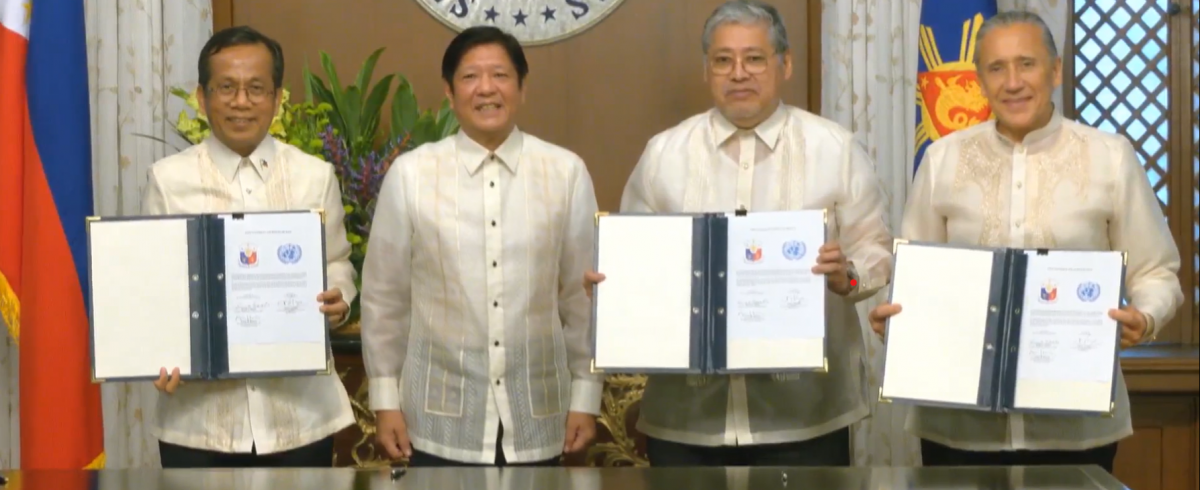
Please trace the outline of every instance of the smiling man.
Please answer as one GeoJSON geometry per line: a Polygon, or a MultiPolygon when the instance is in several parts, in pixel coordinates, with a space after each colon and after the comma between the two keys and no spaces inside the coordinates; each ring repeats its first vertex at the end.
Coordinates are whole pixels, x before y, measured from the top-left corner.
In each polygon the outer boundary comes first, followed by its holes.
{"type": "MultiPolygon", "coordinates": [[[[143,214],[187,214],[244,211],[266,211],[324,209],[327,274],[330,289],[312,300],[334,326],[344,321],[356,291],[338,183],[333,166],[267,134],[280,101],[284,64],[282,49],[277,42],[248,27],[234,27],[215,33],[202,49],[198,60],[199,84],[196,96],[213,132],[205,141],[151,165],[142,203],[143,214]]],[[[331,466],[333,456],[333,434],[355,422],[347,394],[337,375],[196,382],[180,386],[177,367],[167,365],[155,385],[161,392],[153,434],[159,438],[162,467],[331,466]]]]}
{"type": "Polygon", "coordinates": [[[447,47],[441,64],[446,93],[462,129],[457,135],[421,147],[398,158],[384,178],[372,226],[371,246],[364,263],[362,334],[371,408],[377,413],[378,441],[392,458],[408,457],[412,466],[503,465],[513,464],[556,465],[562,453],[583,450],[595,434],[595,415],[599,413],[602,378],[590,373],[589,304],[577,281],[592,261],[593,225],[597,205],[590,176],[578,155],[518,130],[515,117],[524,101],[528,63],[516,38],[493,27],[474,27],[462,31],[447,47]]]}
{"type": "MultiPolygon", "coordinates": [[[[883,194],[870,160],[845,129],[835,123],[781,102],[778,88],[792,76],[792,60],[785,28],[777,9],[756,1],[730,1],[717,8],[707,20],[702,39],[707,81],[716,107],[686,120],[651,139],[627,183],[621,202],[621,212],[677,213],[828,209],[828,242],[820,248],[814,272],[826,277],[829,360],[829,373],[704,376],[651,375],[646,386],[637,428],[648,436],[647,451],[651,466],[711,465],[716,466],[779,465],[849,466],[849,426],[869,414],[863,365],[863,336],[854,304],[874,293],[890,281],[890,232],[885,222],[883,194]]],[[[590,271],[583,280],[586,289],[604,277],[590,271]]]]}
{"type": "MultiPolygon", "coordinates": [[[[971,246],[1087,250],[1119,250],[1128,252],[1126,284],[1130,305],[1108,313],[1121,325],[1121,346],[1126,348],[1151,338],[1172,318],[1184,297],[1177,278],[1180,256],[1146,174],[1127,139],[1064,119],[1054,106],[1051,96],[1062,80],[1062,64],[1049,28],[1037,14],[1007,11],[987,20],[977,34],[976,64],[983,91],[996,119],[954,133],[931,144],[921,162],[906,207],[900,235],[905,239],[971,246]]],[[[991,413],[947,408],[914,407],[907,428],[920,437],[924,465],[1099,465],[1112,472],[1118,441],[1133,433],[1128,395],[1123,376],[1117,376],[1116,407],[1112,417],[991,413]]],[[[887,317],[902,313],[902,305],[882,305],[870,313],[872,328],[882,336],[887,317]]]]}

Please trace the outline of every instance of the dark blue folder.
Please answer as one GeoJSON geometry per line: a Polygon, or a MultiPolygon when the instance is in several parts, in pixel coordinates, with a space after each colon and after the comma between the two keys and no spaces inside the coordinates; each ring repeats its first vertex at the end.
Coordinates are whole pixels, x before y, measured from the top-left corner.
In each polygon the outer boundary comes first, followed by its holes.
{"type": "MultiPolygon", "coordinates": [[[[324,224],[324,210],[301,210],[300,211],[242,212],[183,215],[105,217],[92,217],[88,218],[89,244],[89,268],[92,267],[91,227],[99,223],[144,220],[185,220],[187,226],[190,321],[191,372],[180,379],[221,379],[298,376],[332,373],[332,358],[328,325],[325,329],[326,366],[320,370],[256,372],[250,373],[231,372],[229,367],[228,320],[230,314],[226,306],[226,270],[225,217],[240,219],[248,215],[272,215],[294,213],[319,213],[324,224]]],[[[96,378],[96,336],[93,308],[89,308],[89,338],[92,361],[93,382],[151,380],[158,379],[158,375],[96,378]]],[[[326,257],[324,233],[320,232],[321,244],[320,257],[326,257]]],[[[138,308],[136,302],[151,298],[130,298],[129,308],[138,308]]],[[[322,289],[328,289],[327,278],[322,267],[322,289]]],[[[95,287],[90,289],[89,306],[95,294],[95,287]]],[[[130,242],[130,248],[143,245],[130,242]]]]}
{"type": "MultiPolygon", "coordinates": [[[[1056,250],[980,247],[973,247],[896,239],[894,250],[895,261],[899,264],[897,249],[902,246],[912,246],[966,249],[990,252],[992,256],[992,272],[988,278],[962,278],[962,280],[987,280],[990,284],[984,343],[978,347],[982,350],[982,362],[978,367],[979,375],[978,394],[975,404],[965,404],[884,396],[884,386],[879,389],[879,401],[887,403],[893,402],[924,406],[967,409],[1000,413],[1095,414],[1110,416],[1115,407],[1117,380],[1119,373],[1120,328],[1115,329],[1117,347],[1112,354],[1113,369],[1108,410],[1096,412],[1090,411],[1016,407],[1014,403],[1018,381],[1017,370],[1021,344],[1022,312],[1024,308],[1029,251],[1042,255],[1053,254],[1056,250]]],[[[1125,261],[1123,253],[1120,297],[1125,299],[1125,261]]],[[[924,355],[937,356],[937,346],[931,346],[924,355]]],[[[887,343],[885,338],[884,372],[887,372],[887,343]]],[[[937,379],[930,379],[929,383],[937,383],[937,379]]]]}
{"type": "MultiPolygon", "coordinates": [[[[810,367],[758,369],[735,369],[727,367],[727,299],[728,237],[730,220],[747,214],[744,210],[731,213],[610,213],[615,216],[661,216],[692,217],[692,244],[691,311],[690,360],[688,368],[676,369],[631,366],[617,367],[596,365],[597,333],[596,324],[598,297],[592,302],[591,332],[592,372],[617,373],[730,374],[737,373],[825,372],[828,368],[827,355],[823,366],[814,369],[810,367]]],[[[603,212],[597,214],[597,243],[599,239],[599,223],[601,218],[611,214],[603,212]]],[[[599,252],[592,267],[598,268],[599,252]]],[[[829,352],[826,343],[822,352],[829,352]]]]}

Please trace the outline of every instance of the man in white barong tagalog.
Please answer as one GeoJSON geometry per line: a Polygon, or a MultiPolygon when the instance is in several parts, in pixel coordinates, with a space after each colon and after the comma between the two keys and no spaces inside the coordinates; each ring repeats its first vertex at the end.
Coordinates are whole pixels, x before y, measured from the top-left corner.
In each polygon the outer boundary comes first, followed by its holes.
{"type": "MultiPolygon", "coordinates": [[[[1062,63],[1049,27],[1035,13],[1005,12],[986,20],[977,35],[976,70],[995,119],[945,136],[929,146],[918,168],[899,232],[903,239],[970,246],[1084,250],[1121,250],[1129,254],[1125,282],[1129,304],[1108,314],[1121,325],[1121,345],[1124,349],[1152,338],[1170,320],[1184,300],[1178,277],[1180,257],[1145,171],[1127,139],[1062,118],[1051,97],[1062,81],[1062,63]]],[[[1118,441],[1133,434],[1128,394],[1123,375],[1117,375],[1115,410],[1112,417],[1002,413],[947,408],[913,407],[906,428],[921,439],[922,460],[926,466],[1039,465],[1098,465],[1112,472],[1118,441]]],[[[901,303],[877,306],[870,314],[871,327],[882,336],[889,316],[903,315],[901,303]]]]}
{"type": "Polygon", "coordinates": [[[462,128],[456,135],[422,146],[397,158],[384,178],[373,221],[371,243],[363,269],[362,330],[365,369],[369,378],[370,408],[377,413],[378,441],[392,459],[407,458],[410,466],[511,465],[558,466],[562,454],[582,451],[595,435],[595,416],[599,414],[602,378],[590,372],[590,304],[577,282],[592,260],[596,203],[592,181],[580,156],[518,129],[515,117],[524,100],[529,67],[519,41],[510,34],[489,26],[468,28],[453,39],[445,51],[441,71],[446,95],[462,128]]]}
{"type": "MultiPolygon", "coordinates": [[[[334,327],[345,321],[357,290],[343,218],[344,214],[339,185],[333,166],[267,134],[281,100],[284,65],[283,53],[279,43],[248,27],[234,27],[215,33],[201,51],[198,64],[199,86],[196,93],[201,112],[207,116],[213,134],[204,141],[151,165],[142,203],[143,214],[154,215],[325,209],[326,271],[329,289],[311,300],[334,327]]],[[[152,432],[158,439],[163,468],[196,467],[332,466],[334,434],[355,422],[346,390],[336,374],[295,377],[245,379],[180,383],[178,367],[165,366],[154,385],[161,391],[152,432]]]]}
{"type": "MultiPolygon", "coordinates": [[[[621,212],[678,213],[828,209],[828,242],[820,247],[814,272],[825,276],[827,287],[828,372],[737,375],[649,375],[636,428],[648,436],[647,451],[651,466],[728,466],[765,465],[848,466],[851,460],[849,427],[870,414],[866,393],[864,337],[854,305],[888,284],[891,273],[890,248],[892,237],[885,218],[884,195],[870,158],[842,126],[780,101],[779,86],[791,78],[793,67],[786,29],[776,8],[758,1],[728,1],[717,8],[706,21],[701,41],[705,72],[715,106],[651,138],[627,183],[621,201],[621,212]]],[[[601,271],[584,274],[585,290],[604,278],[601,271]]]]}

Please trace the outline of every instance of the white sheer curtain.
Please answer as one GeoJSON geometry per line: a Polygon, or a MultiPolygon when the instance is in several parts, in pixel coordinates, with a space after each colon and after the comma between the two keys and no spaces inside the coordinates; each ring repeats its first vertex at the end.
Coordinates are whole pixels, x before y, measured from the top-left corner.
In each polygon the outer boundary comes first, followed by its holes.
{"type": "MultiPolygon", "coordinates": [[[[174,85],[192,89],[197,85],[196,63],[199,51],[212,33],[211,0],[80,0],[85,2],[91,115],[95,212],[104,215],[137,214],[148,165],[188,144],[170,130],[185,104],[167,92],[174,85]],[[170,142],[169,146],[134,134],[152,135],[170,142]]],[[[149,435],[148,424],[154,415],[154,388],[147,383],[106,385],[102,388],[107,466],[111,468],[158,466],[157,442],[149,435]]],[[[0,407],[0,468],[19,468],[19,413],[17,349],[6,333],[0,335],[0,407]]],[[[139,298],[129,298],[135,306],[139,298]]]]}
{"type": "MultiPolygon", "coordinates": [[[[822,17],[822,114],[852,130],[874,160],[878,177],[885,192],[893,229],[899,225],[915,151],[915,82],[918,50],[916,46],[921,0],[824,0],[822,17]]],[[[904,433],[905,408],[901,406],[873,403],[872,416],[852,427],[853,462],[859,466],[919,466],[919,452],[916,439],[904,433]]],[[[869,362],[868,393],[878,393],[882,372],[882,344],[866,325],[866,313],[886,296],[886,290],[860,304],[859,309],[869,362]]]]}
{"type": "MultiPolygon", "coordinates": [[[[171,87],[181,87],[191,90],[197,85],[197,60],[200,50],[212,33],[211,0],[87,0],[86,5],[92,123],[93,171],[96,212],[102,215],[126,215],[138,213],[147,168],[157,160],[189,145],[174,133],[171,127],[186,104],[168,92],[171,87]],[[139,135],[149,135],[165,140],[167,145],[139,135]]],[[[148,433],[157,394],[149,383],[104,385],[102,390],[104,411],[107,466],[111,468],[158,466],[157,441],[148,433]]]]}
{"type": "MultiPolygon", "coordinates": [[[[822,18],[822,115],[849,127],[875,160],[877,174],[887,195],[893,229],[898,229],[911,177],[915,152],[915,82],[918,53],[918,29],[922,0],[824,0],[822,18]]],[[[907,411],[902,405],[874,404],[871,417],[851,427],[854,464],[862,466],[920,466],[919,442],[903,430],[907,411]]],[[[1054,34],[1060,53],[1065,53],[1064,44],[1069,16],[1069,0],[998,0],[998,10],[1030,10],[1042,16],[1054,34]]],[[[859,308],[869,361],[869,393],[877,393],[882,374],[882,345],[866,324],[866,313],[887,296],[882,292],[875,297],[863,302],[859,308]]],[[[1061,108],[1062,93],[1054,99],[1061,108]]],[[[952,0],[925,0],[930,4],[952,0]]]]}

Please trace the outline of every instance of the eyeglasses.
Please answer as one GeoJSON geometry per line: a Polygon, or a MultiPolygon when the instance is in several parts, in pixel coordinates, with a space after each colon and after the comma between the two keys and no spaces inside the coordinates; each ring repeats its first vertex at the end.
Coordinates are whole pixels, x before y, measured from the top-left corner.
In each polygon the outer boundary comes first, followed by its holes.
{"type": "Polygon", "coordinates": [[[709,67],[713,74],[720,75],[727,75],[733,72],[736,65],[740,63],[743,69],[746,73],[755,75],[764,73],[769,66],[769,55],[755,54],[739,59],[732,56],[722,54],[714,57],[709,60],[709,67]]]}
{"type": "Polygon", "coordinates": [[[224,83],[219,85],[209,87],[209,92],[215,94],[224,99],[235,99],[240,91],[244,90],[249,100],[256,103],[262,101],[274,93],[274,89],[269,89],[260,85],[240,86],[229,83],[224,83]]]}

